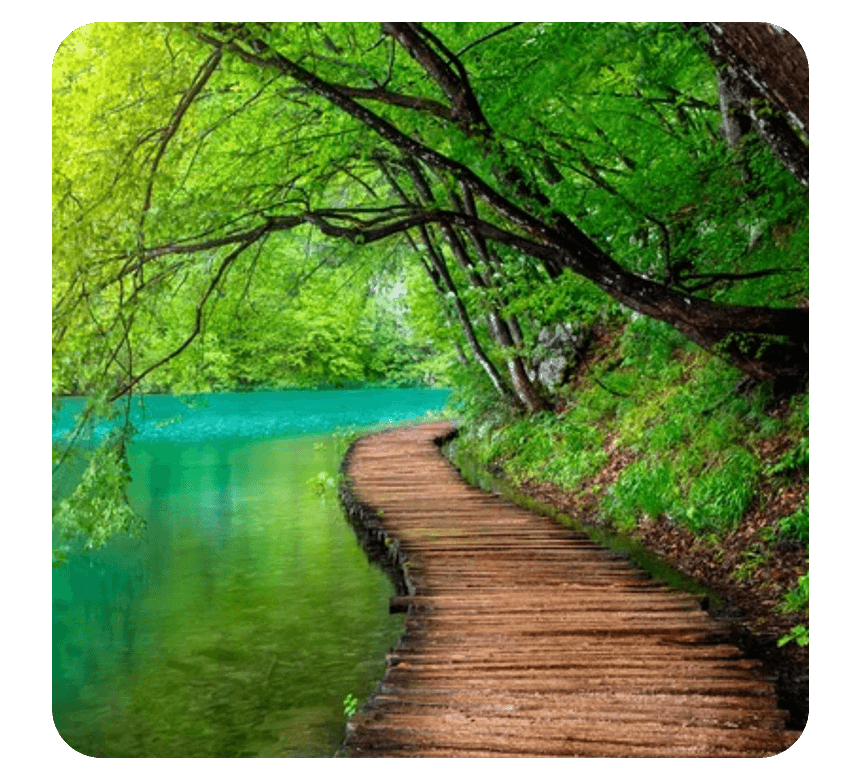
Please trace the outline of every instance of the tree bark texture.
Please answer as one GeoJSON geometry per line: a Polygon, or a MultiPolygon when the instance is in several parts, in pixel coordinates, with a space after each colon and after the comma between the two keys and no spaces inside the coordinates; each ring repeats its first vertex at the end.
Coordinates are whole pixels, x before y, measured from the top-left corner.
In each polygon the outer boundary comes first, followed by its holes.
{"type": "MultiPolygon", "coordinates": [[[[809,70],[806,56],[799,42],[788,31],[767,23],[741,22],[704,22],[699,25],[707,32],[709,39],[706,49],[718,67],[722,101],[725,92],[726,100],[741,102],[755,129],[788,170],[805,186],[809,182],[808,151],[809,125],[809,70]]],[[[735,136],[733,124],[727,137],[730,143],[735,136]]]]}

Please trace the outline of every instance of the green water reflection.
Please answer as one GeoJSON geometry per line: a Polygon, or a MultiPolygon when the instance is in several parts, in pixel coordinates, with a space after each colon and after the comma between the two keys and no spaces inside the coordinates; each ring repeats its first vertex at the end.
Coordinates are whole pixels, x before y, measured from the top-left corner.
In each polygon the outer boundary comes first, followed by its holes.
{"type": "Polygon", "coordinates": [[[209,443],[154,441],[135,444],[131,451],[132,501],[148,522],[142,540],[123,539],[99,551],[73,557],[54,573],[53,720],[68,745],[87,755],[121,757],[331,756],[344,737],[343,698],[350,693],[363,700],[382,673],[384,656],[401,634],[402,619],[388,614],[388,597],[395,592],[383,572],[368,562],[346,522],[334,492],[321,497],[307,485],[320,471],[336,472],[339,460],[330,434],[268,440],[216,439],[209,443]]]}

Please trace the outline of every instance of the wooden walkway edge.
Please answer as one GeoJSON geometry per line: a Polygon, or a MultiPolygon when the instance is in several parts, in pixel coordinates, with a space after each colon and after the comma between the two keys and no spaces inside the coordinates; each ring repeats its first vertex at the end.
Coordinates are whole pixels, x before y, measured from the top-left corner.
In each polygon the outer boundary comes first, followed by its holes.
{"type": "Polygon", "coordinates": [[[693,598],[663,586],[582,535],[465,483],[435,443],[455,431],[451,423],[430,423],[377,433],[356,441],[345,459],[344,503],[370,539],[399,567],[401,595],[392,600],[392,610],[407,610],[405,633],[388,658],[388,668],[374,695],[349,722],[342,753],[349,756],[462,757],[768,757],[787,749],[801,733],[785,730],[786,711],[778,710],[775,689],[756,661],[747,660],[693,598]]]}

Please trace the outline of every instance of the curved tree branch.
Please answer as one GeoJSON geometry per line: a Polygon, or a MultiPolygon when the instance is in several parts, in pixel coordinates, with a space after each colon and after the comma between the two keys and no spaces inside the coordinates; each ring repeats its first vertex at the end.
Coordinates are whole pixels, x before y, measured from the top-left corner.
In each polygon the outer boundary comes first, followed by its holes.
{"type": "Polygon", "coordinates": [[[174,136],[190,106],[200,93],[216,70],[222,58],[222,50],[218,45],[210,54],[201,66],[191,86],[185,93],[176,107],[167,126],[164,130],[150,168],[150,175],[146,186],[138,225],[139,229],[138,236],[141,248],[143,244],[143,228],[146,215],[151,208],[152,194],[158,167],[170,141],[174,136]]]}

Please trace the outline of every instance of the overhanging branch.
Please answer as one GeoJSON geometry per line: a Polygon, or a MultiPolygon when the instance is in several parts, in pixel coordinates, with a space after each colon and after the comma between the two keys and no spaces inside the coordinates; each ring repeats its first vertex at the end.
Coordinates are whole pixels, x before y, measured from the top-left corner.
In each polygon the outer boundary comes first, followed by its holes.
{"type": "Polygon", "coordinates": [[[110,396],[108,401],[113,402],[128,393],[144,378],[159,367],[165,364],[183,352],[194,340],[200,332],[202,326],[203,310],[211,295],[222,278],[241,253],[262,237],[268,229],[264,226],[258,230],[256,235],[243,242],[224,258],[218,270],[197,305],[195,311],[195,323],[189,336],[172,352],[149,366],[143,371],[132,378],[110,396]]]}

